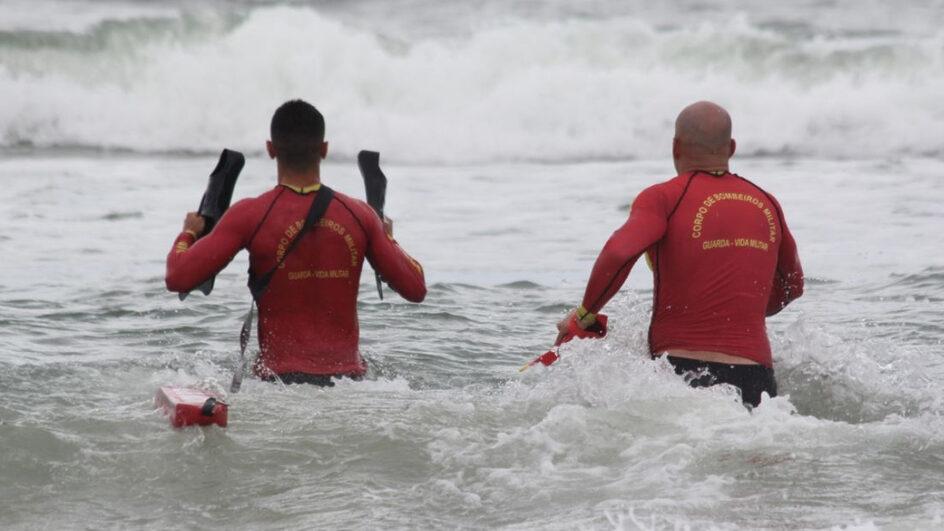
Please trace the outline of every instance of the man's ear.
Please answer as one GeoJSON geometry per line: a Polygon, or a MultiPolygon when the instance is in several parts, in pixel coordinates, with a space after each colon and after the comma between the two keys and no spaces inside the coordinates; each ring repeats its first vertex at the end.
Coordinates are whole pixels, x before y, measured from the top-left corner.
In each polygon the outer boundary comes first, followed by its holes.
{"type": "Polygon", "coordinates": [[[672,151],[673,159],[678,161],[681,157],[681,144],[680,140],[676,137],[677,138],[673,138],[672,151]]]}
{"type": "Polygon", "coordinates": [[[320,157],[321,159],[325,159],[328,153],[329,146],[328,142],[322,142],[320,149],[320,157]]]}
{"type": "Polygon", "coordinates": [[[729,157],[729,158],[733,156],[736,150],[736,144],[735,139],[732,138],[730,142],[729,157]]]}
{"type": "Polygon", "coordinates": [[[267,140],[266,143],[266,150],[271,160],[276,158],[276,150],[274,145],[271,140],[267,140]]]}

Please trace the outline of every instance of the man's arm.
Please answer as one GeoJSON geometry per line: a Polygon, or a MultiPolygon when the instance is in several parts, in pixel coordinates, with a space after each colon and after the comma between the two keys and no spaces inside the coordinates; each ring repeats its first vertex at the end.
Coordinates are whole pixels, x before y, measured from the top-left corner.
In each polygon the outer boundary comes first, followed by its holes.
{"type": "Polygon", "coordinates": [[[633,203],[629,217],[625,223],[610,236],[594,265],[584,295],[582,305],[568,314],[565,318],[558,323],[558,343],[568,334],[571,320],[576,320],[577,326],[583,329],[593,326],[596,321],[596,315],[619,290],[625,282],[633,266],[643,252],[663,237],[667,229],[668,217],[663,188],[651,187],[639,194],[633,203]]]}
{"type": "Polygon", "coordinates": [[[781,221],[782,239],[778,254],[778,261],[775,273],[766,311],[767,316],[775,315],[792,301],[798,298],[803,294],[804,284],[804,277],[798,254],[796,243],[787,225],[780,206],[773,200],[781,221]]]}
{"type": "Polygon", "coordinates": [[[167,256],[165,282],[167,289],[174,292],[186,292],[194,289],[203,282],[223,269],[233,258],[244,245],[242,228],[239,212],[243,210],[238,203],[227,211],[210,233],[198,240],[197,235],[203,231],[203,219],[195,213],[188,213],[184,226],[184,230],[178,235],[170,252],[167,256]]]}
{"type": "Polygon", "coordinates": [[[404,298],[409,301],[418,303],[424,301],[427,291],[423,269],[419,263],[402,250],[392,236],[392,222],[385,218],[384,224],[373,210],[365,205],[362,217],[368,238],[367,258],[371,265],[389,285],[393,289],[404,298]]]}
{"type": "Polygon", "coordinates": [[[632,267],[644,251],[663,237],[667,228],[667,217],[661,190],[650,188],[641,193],[633,203],[630,215],[626,222],[612,234],[595,262],[585,292],[582,306],[578,311],[584,324],[593,323],[592,318],[619,290],[626,280],[632,267]]]}

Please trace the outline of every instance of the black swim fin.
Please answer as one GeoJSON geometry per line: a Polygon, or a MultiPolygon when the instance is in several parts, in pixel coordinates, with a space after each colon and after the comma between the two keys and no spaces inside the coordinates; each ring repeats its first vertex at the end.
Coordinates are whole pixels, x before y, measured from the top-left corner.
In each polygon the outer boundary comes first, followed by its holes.
{"type": "MultiPolygon", "coordinates": [[[[387,180],[379,165],[379,153],[373,151],[363,150],[358,153],[358,166],[364,180],[366,192],[367,202],[377,213],[383,221],[384,216],[383,212],[385,204],[385,197],[387,185],[387,180]]],[[[380,299],[383,300],[382,281],[379,273],[375,272],[378,292],[380,299]]]]}
{"type": "MultiPolygon", "coordinates": [[[[235,185],[239,175],[245,164],[245,158],[242,153],[224,148],[221,154],[217,165],[210,175],[207,187],[199,205],[198,212],[205,220],[205,227],[204,234],[210,233],[230,205],[235,185]]],[[[196,288],[206,295],[210,294],[214,286],[215,276],[213,276],[196,288]]],[[[183,292],[179,294],[180,300],[184,300],[190,292],[183,292]]]]}

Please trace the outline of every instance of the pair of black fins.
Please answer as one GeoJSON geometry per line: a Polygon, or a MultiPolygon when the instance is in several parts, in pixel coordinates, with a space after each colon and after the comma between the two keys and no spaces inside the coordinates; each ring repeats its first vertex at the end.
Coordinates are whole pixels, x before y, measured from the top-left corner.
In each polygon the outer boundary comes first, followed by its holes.
{"type": "MultiPolygon", "coordinates": [[[[245,165],[245,158],[242,153],[224,148],[215,169],[210,174],[209,181],[197,211],[206,220],[204,234],[208,234],[230,206],[235,185],[240,173],[245,165]]],[[[379,152],[363,150],[358,153],[358,166],[364,180],[368,204],[373,208],[382,220],[387,184],[387,180],[379,165],[379,152]]],[[[210,295],[214,286],[215,274],[196,288],[206,295],[210,295]]],[[[381,276],[375,272],[378,294],[383,299],[381,276]]],[[[188,296],[189,292],[180,292],[179,297],[182,301],[188,296]]]]}

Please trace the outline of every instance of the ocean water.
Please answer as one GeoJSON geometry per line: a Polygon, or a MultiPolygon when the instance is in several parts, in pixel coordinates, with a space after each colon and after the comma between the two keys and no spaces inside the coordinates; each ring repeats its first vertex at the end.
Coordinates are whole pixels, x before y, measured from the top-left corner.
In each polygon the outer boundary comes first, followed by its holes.
{"type": "Polygon", "coordinates": [[[0,528],[289,529],[334,528],[847,529],[944,529],[944,183],[944,2],[802,2],[774,7],[752,2],[312,2],[212,2],[207,4],[44,0],[0,4],[0,482],[0,528]],[[221,147],[242,149],[249,157],[235,196],[253,196],[274,185],[274,165],[260,153],[272,109],[288,97],[305,97],[325,111],[332,153],[323,170],[326,183],[356,196],[362,188],[352,156],[360,148],[380,149],[389,180],[388,207],[400,242],[425,265],[430,292],[422,305],[377,296],[369,269],[362,279],[360,315],[369,380],[323,389],[248,381],[231,400],[229,428],[173,430],[152,405],[153,392],[165,383],[225,388],[237,362],[239,321],[248,307],[243,253],[219,276],[214,293],[181,301],[163,288],[164,259],[186,211],[195,207],[221,147]],[[740,150],[731,167],[778,196],[797,241],[807,277],[807,294],[768,322],[781,394],[748,413],[730,389],[691,390],[662,362],[649,360],[645,341],[653,282],[643,263],[609,307],[610,337],[567,345],[556,365],[519,374],[517,367],[550,346],[559,316],[579,302],[594,257],[639,190],[673,175],[669,151],[674,117],[684,105],[706,97],[730,109],[740,150]]]}

